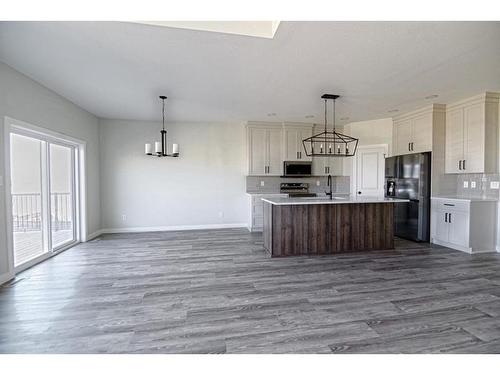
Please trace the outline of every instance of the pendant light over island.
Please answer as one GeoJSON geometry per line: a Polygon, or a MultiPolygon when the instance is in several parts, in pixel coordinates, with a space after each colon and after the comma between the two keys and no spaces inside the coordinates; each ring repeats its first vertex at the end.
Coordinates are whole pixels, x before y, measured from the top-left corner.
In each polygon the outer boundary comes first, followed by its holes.
{"type": "Polygon", "coordinates": [[[150,142],[145,144],[145,154],[148,155],[160,157],[179,157],[179,145],[174,143],[172,146],[172,153],[168,154],[167,136],[167,132],[165,129],[165,101],[168,97],[163,95],[158,97],[162,100],[162,130],[160,131],[161,135],[161,141],[154,141],[154,153],[153,150],[153,146],[150,142]]]}
{"type": "Polygon", "coordinates": [[[336,131],[335,114],[335,102],[339,95],[325,94],[321,97],[324,101],[324,131],[320,133],[307,138],[302,141],[305,152],[307,156],[336,157],[347,157],[354,156],[356,152],[358,143],[358,139],[352,137],[338,132],[336,131]],[[332,99],[333,105],[333,130],[328,130],[327,113],[327,101],[332,99]]]}

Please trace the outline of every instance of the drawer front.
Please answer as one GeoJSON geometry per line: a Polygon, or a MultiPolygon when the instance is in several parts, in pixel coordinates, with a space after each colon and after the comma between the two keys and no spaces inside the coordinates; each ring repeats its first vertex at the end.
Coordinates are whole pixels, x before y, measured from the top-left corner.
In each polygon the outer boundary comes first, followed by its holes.
{"type": "Polygon", "coordinates": [[[470,201],[439,199],[432,199],[432,207],[441,210],[454,211],[469,212],[470,210],[470,201]]]}

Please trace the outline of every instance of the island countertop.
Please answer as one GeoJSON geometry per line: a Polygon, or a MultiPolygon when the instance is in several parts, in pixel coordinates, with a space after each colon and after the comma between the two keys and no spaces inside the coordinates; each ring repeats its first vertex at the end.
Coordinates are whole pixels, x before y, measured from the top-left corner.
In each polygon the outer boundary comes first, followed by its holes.
{"type": "Polygon", "coordinates": [[[289,197],[263,198],[262,201],[267,202],[273,205],[306,205],[329,204],[344,204],[375,203],[404,203],[410,201],[406,199],[400,199],[372,196],[335,196],[330,201],[329,197],[323,196],[318,197],[309,197],[297,198],[295,197],[291,198],[289,197]]]}

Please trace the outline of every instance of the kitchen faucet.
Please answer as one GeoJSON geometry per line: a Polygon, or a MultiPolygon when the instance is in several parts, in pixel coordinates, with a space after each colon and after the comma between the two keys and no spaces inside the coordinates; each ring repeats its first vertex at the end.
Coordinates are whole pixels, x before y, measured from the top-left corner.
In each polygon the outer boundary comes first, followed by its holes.
{"type": "Polygon", "coordinates": [[[331,200],[333,199],[332,186],[332,176],[329,174],[327,178],[327,186],[329,186],[329,192],[325,191],[325,193],[330,199],[331,200]]]}

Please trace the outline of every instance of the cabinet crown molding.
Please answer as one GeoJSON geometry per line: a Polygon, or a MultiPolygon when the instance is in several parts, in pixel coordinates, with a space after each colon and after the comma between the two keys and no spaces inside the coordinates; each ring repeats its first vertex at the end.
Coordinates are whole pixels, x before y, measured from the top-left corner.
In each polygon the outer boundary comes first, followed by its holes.
{"type": "Polygon", "coordinates": [[[397,121],[404,120],[410,118],[419,116],[426,113],[433,113],[440,112],[444,113],[446,110],[446,106],[447,105],[443,104],[433,103],[435,104],[428,105],[426,106],[413,111],[402,114],[392,117],[393,121],[397,121]]]}
{"type": "Polygon", "coordinates": [[[311,123],[293,122],[277,122],[255,121],[248,121],[244,123],[246,127],[264,127],[285,128],[283,129],[290,128],[303,128],[312,129],[315,124],[311,123]]]}
{"type": "Polygon", "coordinates": [[[313,128],[314,124],[310,123],[294,122],[282,122],[283,128],[313,128]]]}
{"type": "Polygon", "coordinates": [[[277,128],[282,128],[282,123],[280,122],[275,122],[255,121],[248,121],[245,123],[245,127],[250,128],[270,128],[268,127],[277,128]]]}
{"type": "Polygon", "coordinates": [[[447,105],[447,110],[451,110],[462,106],[477,103],[483,102],[492,103],[498,103],[500,99],[500,93],[494,92],[486,92],[479,94],[447,105]]]}

